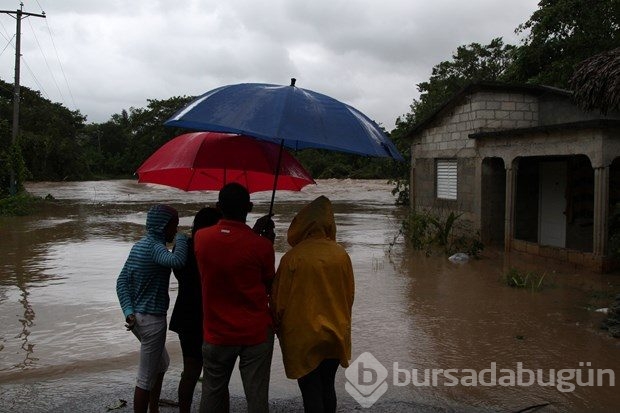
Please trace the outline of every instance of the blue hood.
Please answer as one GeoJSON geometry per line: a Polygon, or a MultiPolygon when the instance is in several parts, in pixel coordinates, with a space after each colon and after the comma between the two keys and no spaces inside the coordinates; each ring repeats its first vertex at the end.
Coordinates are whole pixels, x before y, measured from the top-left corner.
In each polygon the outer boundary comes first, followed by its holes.
{"type": "Polygon", "coordinates": [[[165,242],[165,227],[172,218],[178,218],[178,214],[177,210],[167,205],[159,204],[150,208],[147,214],[146,227],[148,235],[165,242]]]}

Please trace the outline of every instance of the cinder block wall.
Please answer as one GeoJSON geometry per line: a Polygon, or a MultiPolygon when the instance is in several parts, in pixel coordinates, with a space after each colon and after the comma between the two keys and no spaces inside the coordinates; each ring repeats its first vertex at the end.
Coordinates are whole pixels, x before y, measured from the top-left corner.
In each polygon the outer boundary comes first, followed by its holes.
{"type": "Polygon", "coordinates": [[[451,157],[457,156],[459,150],[475,148],[475,141],[468,138],[469,134],[476,132],[512,128],[532,127],[538,125],[538,101],[536,97],[522,94],[508,93],[479,92],[467,97],[464,102],[456,106],[447,114],[440,118],[439,122],[426,128],[421,134],[414,145],[414,151],[431,152],[433,156],[439,151],[440,156],[451,157]]]}
{"type": "Polygon", "coordinates": [[[538,113],[539,105],[536,97],[517,93],[479,92],[466,97],[463,102],[457,105],[449,112],[440,117],[436,123],[427,127],[414,141],[412,148],[412,160],[415,167],[414,197],[416,210],[433,208],[453,210],[463,214],[462,219],[471,221],[474,231],[480,231],[481,211],[481,174],[476,173],[481,167],[482,159],[478,153],[475,140],[468,138],[471,133],[511,128],[517,128],[537,126],[539,121],[538,113]],[[436,200],[435,181],[435,159],[457,159],[458,170],[457,201],[436,200]]]}

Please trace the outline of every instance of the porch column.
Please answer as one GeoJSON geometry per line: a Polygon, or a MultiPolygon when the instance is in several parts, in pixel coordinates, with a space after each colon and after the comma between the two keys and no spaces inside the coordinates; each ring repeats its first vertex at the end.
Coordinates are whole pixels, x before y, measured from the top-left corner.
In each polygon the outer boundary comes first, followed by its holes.
{"type": "Polygon", "coordinates": [[[605,256],[607,253],[608,235],[608,224],[607,226],[609,211],[609,166],[594,168],[594,196],[593,227],[593,254],[597,256],[605,256]]]}
{"type": "Polygon", "coordinates": [[[512,163],[506,163],[506,176],[505,209],[505,220],[504,241],[505,251],[509,252],[511,249],[511,244],[514,237],[514,211],[516,187],[517,167],[512,165],[512,163]]]}

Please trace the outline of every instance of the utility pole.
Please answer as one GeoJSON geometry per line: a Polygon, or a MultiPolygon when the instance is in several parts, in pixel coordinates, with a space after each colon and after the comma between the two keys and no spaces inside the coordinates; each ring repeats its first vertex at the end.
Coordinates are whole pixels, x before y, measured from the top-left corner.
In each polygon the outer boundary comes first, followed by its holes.
{"type": "MultiPolygon", "coordinates": [[[[20,65],[21,33],[21,20],[30,16],[46,18],[45,13],[39,14],[23,12],[23,2],[20,2],[20,9],[14,11],[4,10],[0,10],[0,13],[5,13],[16,19],[16,35],[14,89],[13,118],[11,144],[14,145],[16,144],[19,126],[20,87],[20,65]]],[[[10,176],[10,194],[14,195],[17,191],[15,170],[11,165],[10,176]]]]}

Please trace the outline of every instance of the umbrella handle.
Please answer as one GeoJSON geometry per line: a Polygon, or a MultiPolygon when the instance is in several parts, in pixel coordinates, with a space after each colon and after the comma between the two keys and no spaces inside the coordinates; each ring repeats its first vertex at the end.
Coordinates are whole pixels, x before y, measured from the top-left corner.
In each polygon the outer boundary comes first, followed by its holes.
{"type": "Polygon", "coordinates": [[[284,145],[284,139],[282,139],[281,142],[278,157],[276,169],[274,176],[274,182],[271,199],[269,211],[269,216],[273,215],[273,208],[277,184],[280,171],[281,161],[282,157],[282,153],[284,145]]]}

